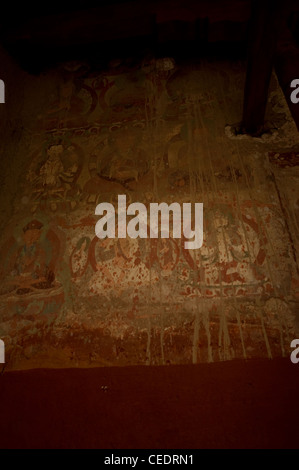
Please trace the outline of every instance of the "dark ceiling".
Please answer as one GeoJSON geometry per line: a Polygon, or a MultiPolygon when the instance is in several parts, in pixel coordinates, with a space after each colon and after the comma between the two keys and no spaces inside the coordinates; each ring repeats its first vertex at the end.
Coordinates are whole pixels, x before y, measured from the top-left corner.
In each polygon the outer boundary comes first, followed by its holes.
{"type": "MultiPolygon", "coordinates": [[[[12,55],[16,57],[21,66],[35,72],[63,60],[86,59],[100,65],[114,57],[137,56],[150,49],[156,55],[170,54],[179,57],[191,57],[215,54],[223,57],[232,55],[241,57],[245,55],[248,38],[248,28],[253,2],[249,0],[134,0],[119,0],[83,1],[78,0],[71,2],[42,2],[36,3],[24,2],[18,6],[6,4],[1,10],[0,29],[0,41],[12,55]]],[[[299,42],[299,2],[289,1],[283,3],[287,12],[287,20],[294,39],[299,42]]]]}
{"type": "MultiPolygon", "coordinates": [[[[203,57],[230,58],[248,59],[247,81],[248,85],[248,102],[260,101],[260,111],[250,109],[247,113],[263,115],[271,70],[275,68],[297,126],[299,126],[299,110],[288,99],[290,82],[299,75],[299,0],[144,0],[74,1],[70,3],[54,1],[36,3],[24,2],[19,5],[7,2],[1,8],[0,31],[0,43],[17,61],[21,67],[32,73],[38,73],[61,62],[73,60],[88,61],[89,67],[97,69],[106,67],[110,60],[127,58],[133,65],[149,53],[155,56],[172,56],[177,62],[190,58],[199,60],[203,57]]],[[[253,129],[260,127],[255,123],[253,129]]]]}

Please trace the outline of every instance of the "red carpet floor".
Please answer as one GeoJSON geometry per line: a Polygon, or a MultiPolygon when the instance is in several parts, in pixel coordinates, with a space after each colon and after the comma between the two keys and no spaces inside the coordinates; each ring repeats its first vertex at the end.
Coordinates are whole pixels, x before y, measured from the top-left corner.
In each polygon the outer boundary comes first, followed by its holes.
{"type": "Polygon", "coordinates": [[[240,448],[299,448],[299,364],[293,364],[287,359],[239,361],[189,366],[108,368],[86,369],[46,369],[5,372],[0,376],[0,448],[97,448],[116,449],[141,448],[148,449],[240,448]]]}

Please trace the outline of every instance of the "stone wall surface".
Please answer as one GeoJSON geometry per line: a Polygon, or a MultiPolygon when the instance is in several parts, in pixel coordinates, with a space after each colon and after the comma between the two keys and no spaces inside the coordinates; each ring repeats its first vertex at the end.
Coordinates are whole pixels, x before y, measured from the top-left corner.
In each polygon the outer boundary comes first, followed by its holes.
{"type": "Polygon", "coordinates": [[[242,114],[242,101],[246,67],[242,62],[205,61],[178,65],[170,58],[148,60],[133,67],[114,61],[106,71],[91,71],[85,63],[66,63],[38,76],[20,75],[14,80],[5,77],[8,86],[14,87],[16,95],[1,106],[1,231],[0,337],[5,341],[8,369],[22,369],[40,367],[78,367],[179,364],[220,361],[238,358],[274,357],[288,355],[291,340],[299,333],[298,297],[299,293],[298,246],[299,216],[298,182],[299,178],[299,136],[274,75],[272,79],[264,134],[258,138],[237,134],[235,130],[242,114]],[[185,250],[183,239],[100,239],[95,236],[96,205],[104,201],[117,205],[118,194],[126,194],[128,203],[140,201],[148,207],[151,202],[204,202],[204,245],[198,250],[185,250]]]}

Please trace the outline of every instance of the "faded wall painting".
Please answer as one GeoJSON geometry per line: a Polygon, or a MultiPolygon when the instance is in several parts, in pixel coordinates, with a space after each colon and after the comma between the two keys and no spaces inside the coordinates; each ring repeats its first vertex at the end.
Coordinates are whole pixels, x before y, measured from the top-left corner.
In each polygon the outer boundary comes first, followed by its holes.
{"type": "Polygon", "coordinates": [[[231,130],[240,117],[245,71],[243,64],[211,62],[195,66],[178,66],[170,57],[133,67],[113,66],[102,72],[88,70],[79,74],[66,65],[28,81],[23,105],[23,129],[11,154],[11,170],[14,174],[14,183],[6,195],[9,205],[2,219],[1,247],[0,336],[6,342],[7,368],[16,369],[39,367],[91,367],[105,365],[149,365],[195,363],[247,358],[286,356],[291,340],[299,329],[298,305],[299,283],[298,260],[298,152],[299,138],[274,75],[272,80],[267,118],[269,132],[259,138],[237,135],[231,130]],[[95,233],[97,203],[109,202],[117,207],[117,195],[126,195],[128,204],[141,201],[147,207],[153,202],[204,203],[203,247],[195,250],[185,249],[184,239],[98,238],[95,233]],[[284,155],[294,155],[291,163],[284,164],[284,155]]]}

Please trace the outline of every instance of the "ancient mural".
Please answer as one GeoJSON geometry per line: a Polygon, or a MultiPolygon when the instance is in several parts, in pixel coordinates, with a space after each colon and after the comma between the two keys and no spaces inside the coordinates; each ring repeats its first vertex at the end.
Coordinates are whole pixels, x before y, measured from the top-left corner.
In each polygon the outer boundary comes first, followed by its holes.
{"type": "Polygon", "coordinates": [[[267,115],[267,132],[258,139],[233,133],[234,124],[240,120],[245,69],[242,63],[207,63],[179,66],[170,58],[150,60],[133,67],[113,62],[108,70],[100,72],[68,63],[36,80],[24,104],[30,114],[30,100],[39,98],[34,115],[24,125],[16,156],[21,166],[11,204],[11,214],[1,233],[0,337],[6,342],[7,368],[54,367],[89,367],[105,365],[156,365],[207,362],[245,358],[285,356],[299,326],[298,307],[299,282],[298,259],[298,159],[299,137],[274,76],[272,82],[267,115]],[[95,206],[101,202],[116,203],[118,194],[126,194],[128,202],[141,202],[148,206],[152,202],[204,202],[204,244],[199,250],[185,250],[184,239],[98,239],[95,234],[95,206]]]}

